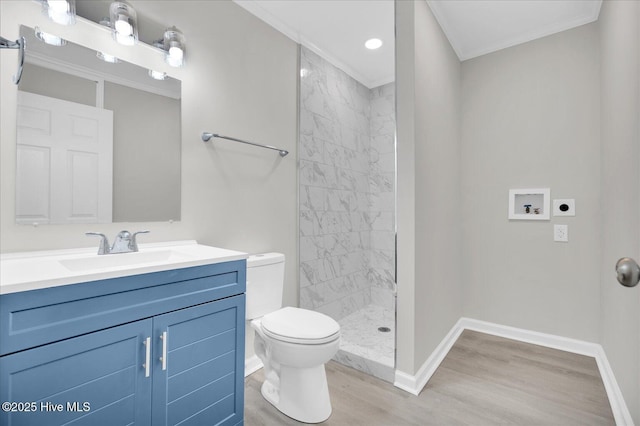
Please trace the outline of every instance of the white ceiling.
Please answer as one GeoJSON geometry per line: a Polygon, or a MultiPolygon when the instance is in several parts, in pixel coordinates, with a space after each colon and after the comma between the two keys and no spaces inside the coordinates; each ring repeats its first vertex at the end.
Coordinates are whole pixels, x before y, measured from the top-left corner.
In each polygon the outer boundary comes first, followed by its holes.
{"type": "MultiPolygon", "coordinates": [[[[394,5],[392,0],[233,0],[238,4],[292,39],[316,52],[368,87],[375,87],[394,80],[394,5]],[[381,38],[385,44],[378,51],[369,51],[363,47],[365,41],[372,37],[381,38]]],[[[597,20],[602,0],[428,0],[428,4],[461,61],[582,25],[597,20]]]]}
{"type": "Polygon", "coordinates": [[[394,0],[233,0],[239,5],[291,38],[323,57],[369,88],[375,87],[394,81],[395,58],[394,49],[394,0]],[[370,38],[380,38],[383,42],[382,47],[373,51],[366,49],[363,44],[370,38]]]}
{"type": "MultiPolygon", "coordinates": [[[[323,57],[369,88],[376,87],[394,81],[395,60],[394,19],[394,0],[233,0],[239,5],[295,41],[305,46],[323,57]],[[373,51],[364,48],[364,42],[371,37],[380,38],[384,44],[380,49],[373,51]]],[[[461,61],[509,47],[597,20],[603,0],[426,0],[461,61]]],[[[77,1],[78,14],[97,22],[100,18],[108,15],[109,0],[77,1]]],[[[141,29],[139,38],[148,43],[160,37],[166,25],[159,24],[149,19],[144,12],[138,14],[141,29]]],[[[132,1],[133,6],[142,8],[144,2],[132,1]]]]}
{"type": "Polygon", "coordinates": [[[457,54],[462,61],[569,29],[597,20],[602,0],[474,0],[452,1],[428,0],[428,4],[457,54]]]}

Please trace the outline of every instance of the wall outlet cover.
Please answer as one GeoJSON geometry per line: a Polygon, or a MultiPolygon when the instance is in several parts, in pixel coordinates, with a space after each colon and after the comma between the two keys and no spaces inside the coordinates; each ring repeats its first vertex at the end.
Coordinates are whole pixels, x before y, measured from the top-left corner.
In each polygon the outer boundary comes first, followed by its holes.
{"type": "Polygon", "coordinates": [[[568,225],[559,224],[555,224],[554,227],[554,241],[559,242],[568,242],[568,225]]]}
{"type": "Polygon", "coordinates": [[[553,199],[553,216],[575,216],[575,199],[553,199]]]}

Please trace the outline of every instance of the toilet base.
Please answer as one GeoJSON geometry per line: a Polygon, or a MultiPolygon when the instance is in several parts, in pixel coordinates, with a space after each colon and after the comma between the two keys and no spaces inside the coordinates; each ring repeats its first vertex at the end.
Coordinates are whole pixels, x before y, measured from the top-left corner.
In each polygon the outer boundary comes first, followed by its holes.
{"type": "Polygon", "coordinates": [[[332,412],[324,364],[314,367],[301,369],[281,366],[279,382],[279,387],[268,379],[262,384],[261,391],[264,398],[284,414],[296,420],[307,423],[319,423],[328,419],[332,412]]]}

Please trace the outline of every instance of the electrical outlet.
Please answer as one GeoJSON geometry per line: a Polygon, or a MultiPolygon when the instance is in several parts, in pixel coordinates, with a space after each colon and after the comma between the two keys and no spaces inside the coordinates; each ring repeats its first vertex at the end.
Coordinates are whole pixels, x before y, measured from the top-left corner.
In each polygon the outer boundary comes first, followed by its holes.
{"type": "Polygon", "coordinates": [[[568,225],[561,225],[557,224],[555,225],[554,226],[554,241],[559,242],[568,242],[568,225]]]}

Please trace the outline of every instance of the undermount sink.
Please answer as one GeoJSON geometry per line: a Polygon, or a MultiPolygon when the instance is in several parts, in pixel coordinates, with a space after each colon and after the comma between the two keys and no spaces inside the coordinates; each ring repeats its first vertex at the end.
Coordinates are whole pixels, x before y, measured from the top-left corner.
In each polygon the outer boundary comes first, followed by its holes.
{"type": "Polygon", "coordinates": [[[156,251],[125,253],[118,254],[98,255],[69,259],[58,260],[61,265],[71,271],[85,271],[98,269],[123,267],[149,263],[154,262],[163,262],[172,261],[189,260],[190,256],[173,250],[162,250],[156,251]]]}
{"type": "Polygon", "coordinates": [[[91,281],[170,270],[244,259],[249,255],[245,253],[199,244],[195,241],[180,241],[176,242],[141,244],[138,252],[98,255],[95,248],[7,254],[0,255],[0,294],[4,294],[91,281]]]}

